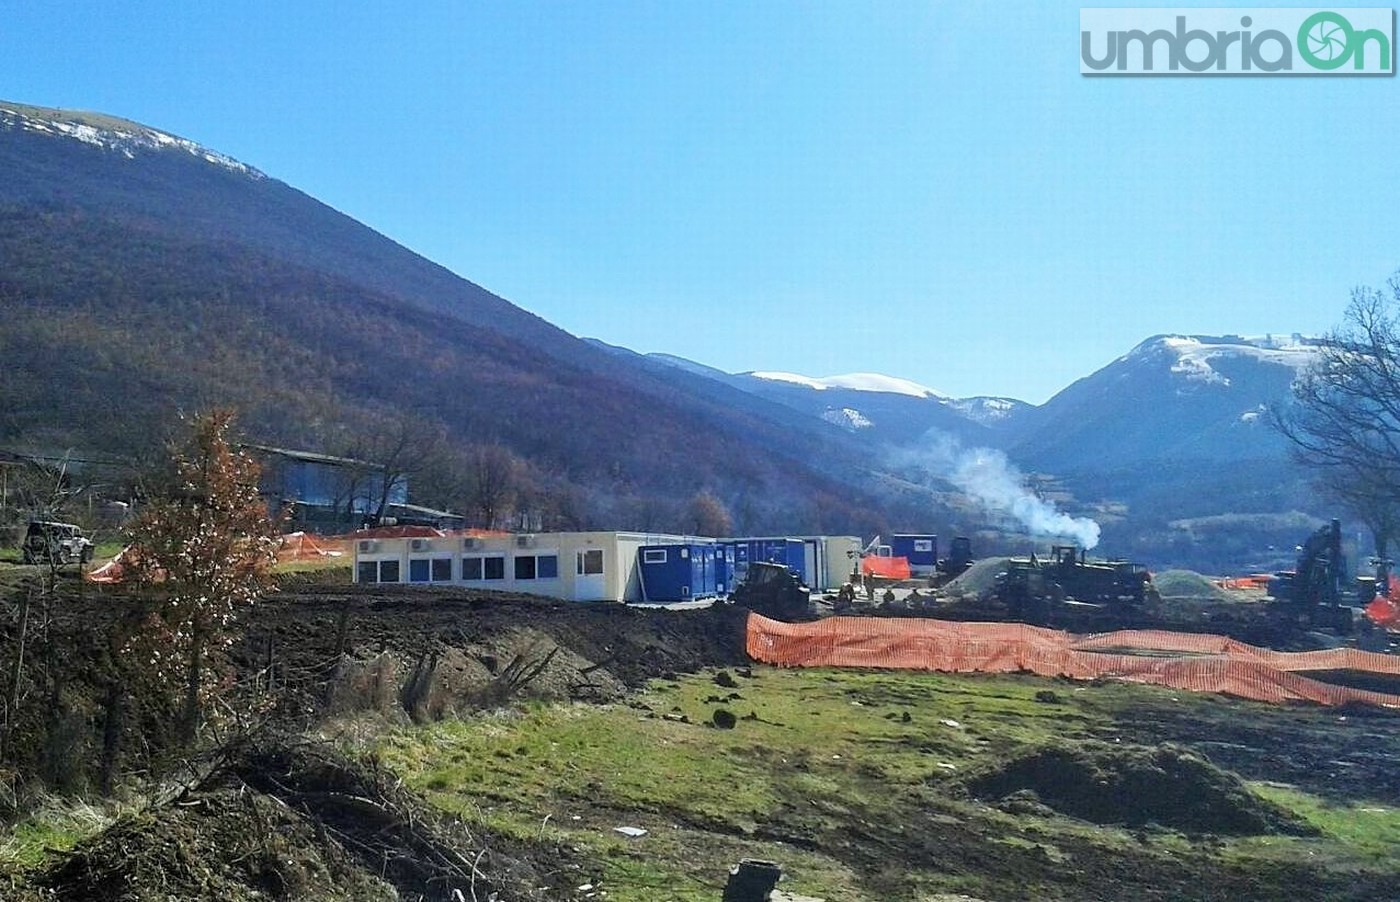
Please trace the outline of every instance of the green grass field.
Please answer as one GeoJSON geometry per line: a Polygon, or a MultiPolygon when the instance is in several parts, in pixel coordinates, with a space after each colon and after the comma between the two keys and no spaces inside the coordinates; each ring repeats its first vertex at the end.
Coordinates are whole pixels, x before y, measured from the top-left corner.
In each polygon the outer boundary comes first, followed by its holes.
{"type": "MultiPolygon", "coordinates": [[[[1320,830],[1321,836],[1198,837],[1158,828],[1136,829],[1096,825],[1043,811],[1015,816],[967,797],[959,788],[962,775],[994,765],[1012,749],[1117,737],[1116,712],[1158,704],[1202,705],[1211,717],[1222,713],[1217,700],[1122,684],[1083,686],[1019,677],[960,677],[920,674],[761,669],[731,690],[704,675],[654,685],[627,706],[540,706],[392,732],[374,746],[378,758],[440,809],[519,838],[548,837],[602,864],[588,878],[618,901],[715,900],[727,866],[744,856],[777,859],[789,873],[786,889],[834,900],[923,899],[955,891],[1001,899],[1036,886],[1042,898],[1085,898],[1086,881],[1112,879],[1125,891],[1137,880],[1179,882],[1183,892],[1219,871],[1281,890],[1295,879],[1287,871],[1300,861],[1323,887],[1361,870],[1393,880],[1400,869],[1400,813],[1386,803],[1365,799],[1338,806],[1296,787],[1260,784],[1257,791],[1320,830]],[[721,707],[740,718],[732,730],[711,724],[721,707]],[[614,831],[617,826],[641,826],[648,834],[631,840],[614,831]]],[[[1280,709],[1227,702],[1227,716],[1269,717],[1280,709]]]]}

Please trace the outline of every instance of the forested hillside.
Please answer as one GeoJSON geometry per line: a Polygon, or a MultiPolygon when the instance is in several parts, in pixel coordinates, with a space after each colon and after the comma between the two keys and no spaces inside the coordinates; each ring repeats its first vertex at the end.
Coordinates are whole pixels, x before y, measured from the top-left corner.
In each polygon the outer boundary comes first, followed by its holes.
{"type": "Polygon", "coordinates": [[[683,529],[685,501],[703,490],[714,493],[747,529],[879,529],[880,510],[903,503],[859,489],[864,462],[840,431],[773,404],[676,369],[637,366],[577,339],[273,179],[207,153],[190,151],[133,122],[0,105],[0,349],[7,377],[0,384],[0,446],[74,448],[126,455],[147,449],[176,414],[219,404],[240,408],[245,430],[260,440],[343,453],[371,450],[403,432],[429,437],[437,468],[418,481],[417,501],[460,507],[461,480],[445,473],[459,449],[497,443],[513,454],[535,510],[553,525],[683,529]]]}

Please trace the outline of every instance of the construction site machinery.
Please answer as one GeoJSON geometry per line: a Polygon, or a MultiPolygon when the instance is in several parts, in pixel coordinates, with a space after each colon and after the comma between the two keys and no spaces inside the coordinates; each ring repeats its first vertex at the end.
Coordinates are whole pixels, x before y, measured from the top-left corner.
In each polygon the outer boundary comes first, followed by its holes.
{"type": "Polygon", "coordinates": [[[1295,570],[1276,573],[1268,582],[1267,593],[1279,615],[1307,627],[1351,632],[1354,624],[1354,609],[1350,605],[1364,602],[1355,586],[1347,584],[1346,559],[1342,552],[1342,535],[1340,519],[1332,519],[1330,523],[1318,529],[1299,547],[1295,570]]]}
{"type": "Polygon", "coordinates": [[[972,540],[965,535],[960,535],[953,539],[952,545],[948,549],[948,555],[938,562],[938,575],[943,582],[962,575],[972,564],[975,559],[972,555],[972,540]]]}
{"type": "Polygon", "coordinates": [[[1144,566],[1126,561],[1089,561],[1085,552],[1073,545],[1061,546],[1052,546],[1051,556],[1043,561],[1033,554],[1028,558],[1010,560],[1006,571],[998,576],[994,595],[1006,606],[1008,614],[1017,619],[1036,624],[1048,624],[1056,612],[1070,605],[1103,609],[1111,615],[1139,609],[1153,594],[1150,575],[1144,566]]]}
{"type": "Polygon", "coordinates": [[[91,560],[93,552],[93,544],[77,525],[52,521],[29,521],[22,547],[23,562],[27,564],[45,563],[63,565],[75,562],[85,564],[91,560]]]}
{"type": "Polygon", "coordinates": [[[787,567],[780,564],[766,562],[754,562],[749,565],[746,577],[735,589],[730,597],[730,601],[769,618],[791,622],[814,619],[810,590],[796,573],[787,567]]]}

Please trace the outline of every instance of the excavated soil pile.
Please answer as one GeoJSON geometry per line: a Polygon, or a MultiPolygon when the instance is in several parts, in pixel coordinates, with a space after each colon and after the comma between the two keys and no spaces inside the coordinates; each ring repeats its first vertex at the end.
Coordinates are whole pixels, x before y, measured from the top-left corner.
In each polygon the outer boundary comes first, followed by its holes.
{"type": "Polygon", "coordinates": [[[400,898],[391,887],[357,865],[341,846],[320,836],[313,826],[279,803],[263,795],[226,790],[196,794],[164,808],[123,819],[93,839],[78,846],[66,860],[37,879],[34,899],[113,902],[137,899],[218,899],[227,902],[262,902],[272,899],[364,900],[371,902],[400,898]]]}
{"type": "Polygon", "coordinates": [[[1207,602],[1228,602],[1232,600],[1230,593],[1216,585],[1208,578],[1196,572],[1188,570],[1167,570],[1153,575],[1152,580],[1153,586],[1163,599],[1184,600],[1207,602]]]}
{"type": "Polygon", "coordinates": [[[1158,825],[1191,833],[1250,835],[1273,833],[1309,834],[1313,831],[1280,808],[1252,794],[1236,775],[1218,768],[1203,757],[1175,745],[1146,746],[1085,742],[1032,749],[1017,755],[987,771],[969,776],[964,785],[973,797],[992,800],[1008,800],[1021,807],[1037,801],[1063,814],[1100,824],[1158,825]]]}
{"type": "Polygon", "coordinates": [[[388,658],[392,686],[402,686],[415,669],[431,671],[438,693],[449,707],[489,707],[516,686],[529,674],[528,696],[611,701],[650,679],[715,666],[745,664],[744,639],[747,612],[727,605],[692,611],[640,609],[623,605],[564,602],[527,596],[453,589],[346,586],[308,588],[271,595],[247,620],[245,638],[235,654],[244,673],[268,669],[278,683],[314,698],[324,695],[327,681],[349,684],[376,677],[388,658]],[[337,669],[337,652],[346,654],[337,669]]]}
{"type": "Polygon", "coordinates": [[[1006,570],[1010,559],[1003,557],[981,559],[974,563],[963,573],[950,582],[943,590],[945,594],[954,597],[976,598],[989,593],[994,589],[997,575],[1006,570]]]}
{"type": "Polygon", "coordinates": [[[431,902],[491,898],[532,902],[570,898],[579,871],[569,850],[542,841],[534,845],[476,830],[436,813],[373,764],[350,760],[329,746],[301,740],[262,737],[231,753],[229,762],[203,781],[201,786],[170,803],[137,816],[125,818],[34,879],[22,900],[125,902],[129,900],[217,899],[235,902],[298,900],[431,902]]]}
{"type": "Polygon", "coordinates": [[[526,845],[478,830],[469,830],[463,823],[438,816],[392,776],[370,763],[354,761],[326,745],[292,740],[254,746],[236,759],[224,781],[238,783],[278,800],[316,825],[318,831],[336,840],[360,866],[392,883],[404,900],[425,900],[496,897],[523,900],[562,898],[575,876],[568,850],[546,843],[526,845]]]}

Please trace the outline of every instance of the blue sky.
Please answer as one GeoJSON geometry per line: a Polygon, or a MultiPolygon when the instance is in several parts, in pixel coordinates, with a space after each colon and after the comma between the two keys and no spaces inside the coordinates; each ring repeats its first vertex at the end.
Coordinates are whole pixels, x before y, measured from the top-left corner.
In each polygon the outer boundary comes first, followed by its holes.
{"type": "Polygon", "coordinates": [[[1337,323],[1352,285],[1382,283],[1400,264],[1396,78],[1085,78],[1078,73],[1078,5],[962,3],[473,3],[424,1],[392,7],[336,3],[73,4],[0,3],[0,99],[112,113],[186,136],[258,167],[570,331],[644,351],[666,351],[729,370],[789,370],[817,376],[871,370],[909,378],[955,395],[1007,394],[1037,403],[1156,333],[1320,332],[1337,323]]]}

